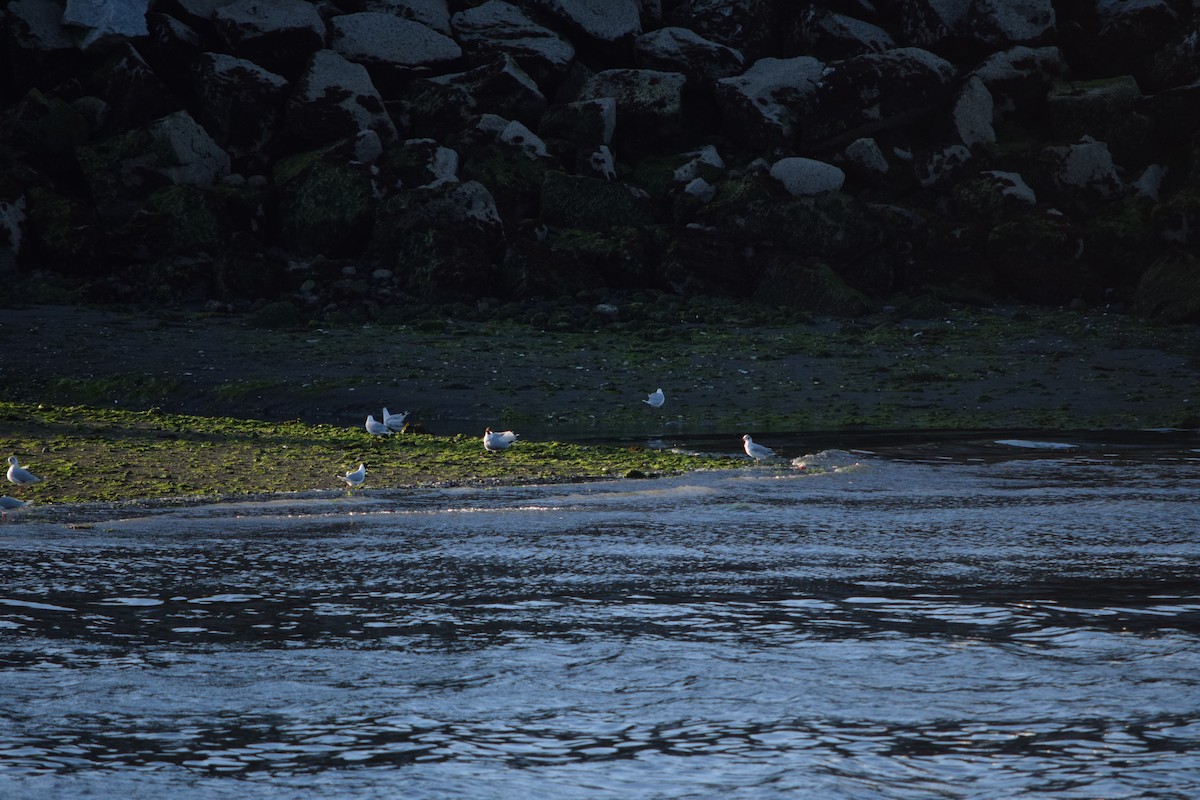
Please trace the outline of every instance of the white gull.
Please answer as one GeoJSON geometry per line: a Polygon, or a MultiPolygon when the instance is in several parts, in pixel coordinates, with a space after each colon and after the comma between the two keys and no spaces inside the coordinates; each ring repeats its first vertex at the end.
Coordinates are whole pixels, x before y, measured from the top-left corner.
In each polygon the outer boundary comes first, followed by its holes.
{"type": "Polygon", "coordinates": [[[350,471],[338,477],[347,484],[349,490],[361,485],[364,482],[366,473],[365,464],[361,463],[356,470],[350,471]]]}
{"type": "Polygon", "coordinates": [[[493,452],[507,449],[519,436],[512,431],[495,432],[489,427],[487,427],[483,436],[483,443],[486,450],[493,452]]]}
{"type": "Polygon", "coordinates": [[[378,421],[372,415],[368,415],[365,422],[365,428],[367,432],[373,435],[386,435],[393,432],[384,424],[378,421]]]}
{"type": "Polygon", "coordinates": [[[746,454],[756,460],[760,460],[773,457],[776,455],[774,450],[761,444],[755,443],[750,435],[747,434],[742,437],[746,454]]]}
{"type": "Polygon", "coordinates": [[[20,465],[16,456],[10,456],[8,459],[9,467],[7,471],[7,480],[20,487],[30,484],[41,482],[42,479],[34,475],[22,467],[20,465]]]}
{"type": "Polygon", "coordinates": [[[659,388],[653,393],[649,394],[647,399],[642,401],[654,408],[660,408],[664,405],[665,397],[661,388],[659,388]]]}
{"type": "Polygon", "coordinates": [[[406,411],[395,414],[390,413],[386,407],[382,408],[382,423],[389,429],[397,432],[401,431],[410,412],[406,411]]]}

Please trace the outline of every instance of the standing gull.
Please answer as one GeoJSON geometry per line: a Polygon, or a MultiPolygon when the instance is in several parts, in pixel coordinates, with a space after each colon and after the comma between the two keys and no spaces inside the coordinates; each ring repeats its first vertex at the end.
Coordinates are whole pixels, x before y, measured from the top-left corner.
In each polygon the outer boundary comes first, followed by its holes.
{"type": "Polygon", "coordinates": [[[393,432],[384,424],[378,421],[372,415],[368,415],[365,422],[365,428],[367,432],[373,435],[386,435],[393,432]]]}
{"type": "Polygon", "coordinates": [[[34,475],[25,469],[21,467],[16,456],[10,456],[8,459],[9,467],[7,471],[7,478],[11,483],[15,484],[19,487],[34,483],[41,482],[41,478],[34,475]]]}
{"type": "Polygon", "coordinates": [[[28,501],[21,500],[5,495],[0,497],[0,519],[7,521],[8,512],[14,510],[21,508],[28,505],[28,501]]]}
{"type": "Polygon", "coordinates": [[[365,464],[361,463],[356,470],[349,471],[339,478],[346,483],[349,491],[359,486],[364,482],[366,473],[365,464]]]}
{"type": "Polygon", "coordinates": [[[489,427],[487,427],[483,436],[483,443],[486,450],[490,452],[494,452],[507,449],[519,436],[512,431],[495,432],[489,427]]]}
{"type": "Polygon", "coordinates": [[[658,388],[655,392],[650,394],[647,399],[642,401],[654,408],[660,408],[664,405],[665,397],[661,388],[658,388]]]}
{"type": "Polygon", "coordinates": [[[382,421],[385,426],[392,431],[398,432],[402,431],[406,420],[410,412],[406,411],[395,414],[390,413],[386,407],[382,408],[382,421]]]}
{"type": "Polygon", "coordinates": [[[743,435],[744,449],[747,455],[755,459],[756,461],[776,456],[775,450],[754,442],[750,435],[743,435]]]}

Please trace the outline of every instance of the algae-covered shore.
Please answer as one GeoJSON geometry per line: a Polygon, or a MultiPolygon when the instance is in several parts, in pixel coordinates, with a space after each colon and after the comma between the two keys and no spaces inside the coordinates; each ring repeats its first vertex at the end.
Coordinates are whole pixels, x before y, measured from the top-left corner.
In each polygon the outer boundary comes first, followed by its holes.
{"type": "Polygon", "coordinates": [[[665,316],[659,307],[541,315],[532,321],[471,313],[380,323],[263,328],[240,316],[42,306],[0,310],[0,360],[5,378],[0,396],[0,448],[41,469],[48,480],[23,492],[37,501],[58,502],[338,489],[337,474],[367,460],[375,488],[439,482],[547,480],[674,472],[741,463],[631,447],[594,447],[576,443],[584,437],[667,437],[698,433],[926,429],[1089,429],[1192,428],[1200,426],[1200,334],[1194,326],[1157,327],[1134,317],[1100,311],[950,308],[916,318],[893,312],[856,320],[789,318],[754,307],[676,304],[665,316]],[[367,414],[379,416],[382,407],[410,411],[427,433],[373,438],[361,426],[367,414]],[[522,432],[521,446],[500,454],[484,454],[478,437],[488,425],[522,432]],[[660,411],[641,402],[660,385],[669,399],[660,411]]]}

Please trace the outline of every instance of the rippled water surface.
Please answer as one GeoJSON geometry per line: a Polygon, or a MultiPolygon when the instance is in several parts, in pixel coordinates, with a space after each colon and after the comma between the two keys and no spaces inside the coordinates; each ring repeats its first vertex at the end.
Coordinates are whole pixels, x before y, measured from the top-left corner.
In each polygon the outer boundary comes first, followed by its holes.
{"type": "Polygon", "coordinates": [[[1200,793],[1200,449],[1194,436],[1146,436],[1137,443],[998,441],[917,444],[818,455],[801,468],[789,461],[660,480],[532,487],[382,492],[188,508],[74,526],[35,517],[0,526],[0,798],[446,798],[1196,798],[1200,793]]]}

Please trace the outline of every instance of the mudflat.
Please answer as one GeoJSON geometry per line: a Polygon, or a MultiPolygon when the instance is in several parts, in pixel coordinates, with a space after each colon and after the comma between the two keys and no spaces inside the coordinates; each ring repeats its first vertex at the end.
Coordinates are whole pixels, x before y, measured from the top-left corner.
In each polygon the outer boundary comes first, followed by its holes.
{"type": "Polygon", "coordinates": [[[1200,426],[1200,327],[1158,326],[1124,314],[1023,308],[957,309],[933,318],[907,319],[890,313],[856,320],[814,319],[763,325],[730,312],[724,319],[647,326],[624,321],[552,331],[512,321],[444,320],[432,324],[316,326],[282,329],[251,327],[245,317],[56,306],[0,309],[0,368],[4,373],[3,400],[123,408],[160,408],[163,412],[360,426],[368,413],[408,411],[431,433],[481,433],[485,426],[514,427],[546,438],[670,431],[680,433],[862,429],[1126,429],[1200,426]],[[660,386],[668,399],[660,410],[641,402],[660,386]]]}

